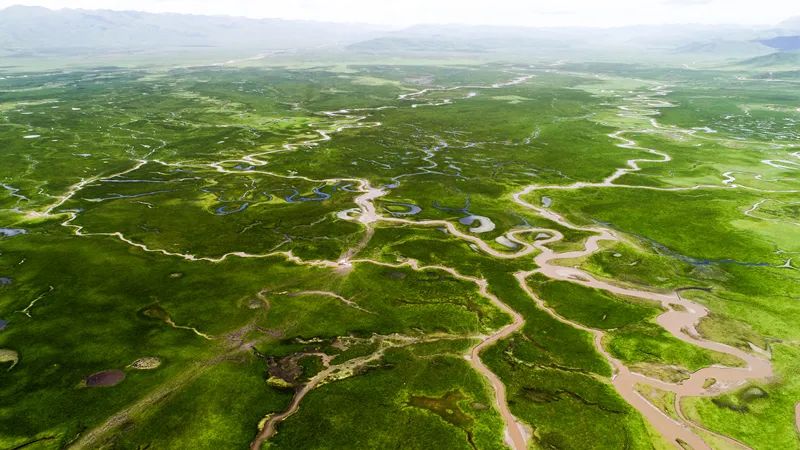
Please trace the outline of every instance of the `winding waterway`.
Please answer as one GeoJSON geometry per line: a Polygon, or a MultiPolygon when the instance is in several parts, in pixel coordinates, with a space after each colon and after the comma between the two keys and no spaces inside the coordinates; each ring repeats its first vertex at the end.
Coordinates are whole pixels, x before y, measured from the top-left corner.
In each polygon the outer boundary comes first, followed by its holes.
{"type": "MultiPolygon", "coordinates": [[[[132,241],[119,232],[95,233],[84,232],[82,226],[72,223],[78,216],[77,211],[55,211],[83,188],[102,178],[97,176],[81,180],[42,211],[30,211],[27,216],[33,219],[65,214],[64,226],[71,227],[77,236],[109,236],[145,251],[196,261],[217,263],[229,257],[254,258],[282,257],[297,264],[324,267],[336,270],[358,263],[404,266],[417,270],[442,270],[457,278],[474,282],[482,295],[511,317],[511,323],[477,340],[465,358],[488,382],[495,394],[495,405],[505,424],[506,443],[516,450],[526,449],[529,437],[525,425],[510,412],[503,383],[479,358],[483,350],[516,332],[525,324],[523,317],[491,293],[486,280],[462,275],[452,268],[443,266],[423,266],[411,259],[394,265],[366,259],[353,259],[369,242],[376,223],[443,227],[453,236],[471,243],[479,250],[496,258],[511,259],[534,255],[535,268],[514,274],[520,286],[537,305],[557,320],[593,335],[594,346],[613,368],[612,384],[622,397],[635,408],[666,438],[679,448],[681,441],[699,450],[710,447],[695,431],[703,428],[687,419],[680,408],[680,399],[689,396],[711,396],[730,391],[751,381],[768,379],[774,375],[768,356],[752,353],[703,338],[696,330],[696,324],[709,313],[705,307],[682,297],[678,292],[657,292],[622,286],[596,278],[583,270],[559,265],[558,261],[587,257],[600,250],[599,242],[620,240],[613,230],[599,226],[583,227],[574,225],[550,208],[551,203],[548,198],[544,208],[529,203],[524,198],[535,191],[546,189],[620,188],[661,190],[667,191],[741,187],[731,182],[720,185],[668,188],[615,184],[624,175],[641,170],[639,163],[667,163],[672,158],[661,151],[641,147],[621,130],[608,135],[619,142],[618,147],[643,151],[657,157],[632,159],[599,183],[576,182],[570,185],[546,186],[528,186],[511,196],[516,204],[568,229],[592,233],[581,250],[559,253],[547,247],[564,239],[563,233],[553,229],[524,227],[506,232],[505,239],[518,245],[515,252],[498,251],[475,234],[489,229],[490,219],[482,220],[481,225],[466,232],[447,220],[431,220],[416,221],[399,217],[387,217],[376,211],[375,200],[386,195],[390,187],[374,188],[366,179],[340,178],[316,180],[296,175],[281,175],[255,169],[268,164],[257,157],[330,140],[331,134],[349,128],[381,126],[376,122],[362,122],[367,116],[353,116],[348,109],[325,114],[347,121],[331,128],[316,130],[318,137],[300,142],[286,143],[281,148],[248,155],[237,161],[249,163],[246,173],[262,173],[277,177],[329,183],[357,183],[359,195],[353,200],[357,207],[337,214],[340,219],[358,222],[366,228],[363,239],[336,261],[309,261],[300,259],[289,252],[273,252],[260,254],[232,251],[216,258],[151,248],[144,244],[132,241]],[[603,330],[590,328],[562,317],[532,292],[526,280],[534,273],[626,297],[639,298],[659,303],[665,311],[656,318],[658,324],[678,339],[706,349],[723,353],[740,359],[745,367],[712,366],[699,370],[681,383],[669,383],[633,372],[603,347],[603,330]],[[672,418],[645,399],[637,390],[638,383],[676,394],[677,418],[672,418]],[[531,243],[520,236],[532,233],[542,238],[531,243]],[[715,382],[707,387],[707,381],[713,378],[715,382]]],[[[303,386],[295,396],[287,410],[270,418],[253,443],[258,446],[271,436],[280,421],[297,411],[304,395],[315,387],[334,368],[327,363],[321,377],[303,386]]],[[[665,87],[661,86],[632,99],[634,106],[620,106],[621,113],[640,118],[651,113],[650,109],[669,106],[667,102],[650,97],[665,94],[665,87]]],[[[485,86],[457,86],[449,88],[427,89],[400,96],[399,100],[418,100],[430,91],[454,91],[462,89],[496,89],[525,82],[535,75],[522,75],[509,82],[485,86]]],[[[126,170],[103,178],[115,178],[134,171],[149,163],[169,165],[160,161],[142,159],[126,170]]],[[[208,165],[222,173],[242,173],[240,169],[228,170],[223,166],[232,161],[220,161],[208,165]]],[[[410,106],[435,106],[449,102],[414,103],[410,106]]],[[[327,194],[315,190],[316,197],[301,200],[316,200],[327,194]]],[[[354,361],[358,363],[381,355],[378,353],[354,361]]],[[[717,436],[735,445],[742,445],[728,437],[717,436]]],[[[800,403],[797,407],[797,425],[800,430],[800,403]]],[[[16,229],[3,229],[3,234],[10,235],[16,229]]],[[[658,126],[653,118],[653,128],[658,126]]]]}

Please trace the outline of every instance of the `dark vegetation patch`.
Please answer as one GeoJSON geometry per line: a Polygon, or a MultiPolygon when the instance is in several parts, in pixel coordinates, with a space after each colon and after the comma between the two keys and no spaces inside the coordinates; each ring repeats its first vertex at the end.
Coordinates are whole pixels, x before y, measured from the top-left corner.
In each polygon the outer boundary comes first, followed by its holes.
{"type": "Polygon", "coordinates": [[[763,389],[757,386],[753,386],[742,390],[734,394],[714,398],[711,400],[717,407],[724,408],[741,413],[746,413],[750,411],[749,404],[754,401],[767,398],[770,395],[763,389]]]}
{"type": "Polygon", "coordinates": [[[472,417],[464,412],[459,404],[464,399],[464,395],[459,391],[451,391],[441,397],[409,396],[408,405],[413,407],[425,409],[435,414],[451,424],[464,430],[471,446],[476,449],[473,434],[470,428],[474,421],[472,417]]]}

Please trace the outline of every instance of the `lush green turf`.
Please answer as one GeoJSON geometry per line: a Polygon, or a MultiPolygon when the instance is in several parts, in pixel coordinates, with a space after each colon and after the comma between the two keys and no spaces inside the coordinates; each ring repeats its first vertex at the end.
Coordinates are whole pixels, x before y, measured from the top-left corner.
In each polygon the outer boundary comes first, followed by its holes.
{"type": "MultiPolygon", "coordinates": [[[[574,63],[560,67],[488,65],[376,65],[299,68],[196,68],[161,71],[115,69],[17,74],[0,77],[0,356],[0,447],[59,448],[75,444],[90,448],[244,448],[256,437],[260,421],[287,408],[295,390],[325,374],[328,363],[341,369],[307,394],[296,413],[279,424],[264,448],[501,448],[504,428],[489,383],[463,358],[477,342],[510,323],[510,318],[481,294],[475,282],[436,268],[385,267],[413,260],[424,266],[443,266],[485,281],[488,291],[525,318],[520,330],[484,351],[481,358],[506,385],[510,410],[533,430],[532,446],[544,448],[661,448],[665,443],[611,385],[612,370],[587,333],[550,317],[520,288],[513,273],[534,269],[533,256],[497,259],[438,226],[377,222],[368,235],[363,224],[341,219],[342,211],[355,208],[361,182],[386,190],[374,203],[379,214],[414,220],[446,220],[509,255],[503,237],[512,230],[530,226],[556,229],[566,237],[550,247],[557,251],[581,249],[590,233],[559,225],[512,201],[512,194],[531,184],[545,186],[524,199],[548,207],[576,224],[609,226],[623,239],[583,259],[563,262],[619,284],[657,291],[694,287],[682,294],[707,306],[712,313],[697,327],[705,337],[750,351],[752,344],[772,351],[777,378],[721,397],[683,400],[684,413],[704,426],[760,449],[799,447],[794,423],[800,331],[798,262],[786,261],[800,254],[798,94],[789,86],[736,78],[735,73],[670,69],[635,65],[574,63]],[[661,159],[643,147],[670,155],[668,163],[640,162],[641,170],[618,178],[615,188],[598,184],[632,158],[661,159]],[[126,379],[113,387],[86,387],[89,374],[122,369],[126,379]],[[471,214],[490,218],[494,229],[478,234],[458,221],[471,214]],[[142,357],[157,357],[162,364],[147,371],[130,365],[142,357]],[[357,247],[353,267],[326,267],[357,247]],[[618,130],[644,148],[621,148],[618,130]]],[[[659,306],[535,275],[527,280],[531,289],[561,317],[606,332],[603,346],[635,371],[672,381],[708,365],[740,363],[673,338],[655,323],[659,306]]]]}
{"type": "Polygon", "coordinates": [[[400,445],[405,448],[503,448],[501,433],[502,423],[490,406],[491,400],[484,387],[481,378],[460,358],[446,353],[426,355],[426,359],[416,358],[412,348],[389,352],[381,362],[355,377],[322,386],[305,399],[299,412],[287,420],[275,440],[268,443],[265,448],[382,448],[400,445]]]}

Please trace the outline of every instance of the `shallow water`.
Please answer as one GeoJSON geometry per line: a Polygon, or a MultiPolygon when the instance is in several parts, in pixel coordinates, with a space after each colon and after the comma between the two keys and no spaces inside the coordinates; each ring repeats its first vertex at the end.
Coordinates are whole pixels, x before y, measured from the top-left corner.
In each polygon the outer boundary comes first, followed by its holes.
{"type": "Polygon", "coordinates": [[[296,197],[300,194],[298,190],[294,189],[292,194],[283,199],[288,203],[306,202],[315,201],[323,201],[327,200],[331,198],[331,194],[326,193],[320,190],[322,189],[316,187],[311,190],[317,196],[313,197],[296,197]]]}
{"type": "Polygon", "coordinates": [[[454,213],[458,213],[470,215],[472,214],[469,211],[471,204],[471,199],[467,196],[464,206],[461,208],[457,208],[445,206],[441,204],[437,201],[434,201],[433,204],[434,208],[444,211],[454,213]]]}
{"type": "Polygon", "coordinates": [[[417,205],[408,203],[394,202],[387,202],[387,205],[391,205],[400,206],[408,208],[408,211],[399,212],[387,210],[391,215],[396,217],[411,216],[418,214],[422,211],[422,208],[417,205]]]}
{"type": "Polygon", "coordinates": [[[511,240],[505,235],[496,238],[495,241],[501,245],[510,249],[517,249],[520,245],[511,240]]]}
{"type": "Polygon", "coordinates": [[[95,373],[87,377],[85,381],[88,387],[92,387],[113,386],[122,382],[125,378],[125,372],[115,369],[95,373]]]}
{"type": "Polygon", "coordinates": [[[471,227],[469,230],[470,232],[478,234],[487,232],[491,231],[495,229],[495,225],[488,217],[475,215],[470,215],[460,219],[459,222],[464,225],[471,226],[474,222],[478,221],[479,225],[476,227],[471,227]]]}
{"type": "Polygon", "coordinates": [[[225,205],[218,207],[215,211],[215,215],[228,215],[236,213],[243,211],[249,207],[249,203],[244,203],[233,209],[229,209],[229,206],[225,205]]]}
{"type": "Polygon", "coordinates": [[[0,236],[7,237],[11,237],[27,233],[27,230],[23,229],[5,228],[0,228],[0,236]]]}

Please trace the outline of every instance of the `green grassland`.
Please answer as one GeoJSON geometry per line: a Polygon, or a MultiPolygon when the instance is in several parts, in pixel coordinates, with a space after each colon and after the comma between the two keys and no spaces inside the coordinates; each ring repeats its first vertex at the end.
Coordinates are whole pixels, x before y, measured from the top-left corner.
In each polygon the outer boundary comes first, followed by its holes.
{"type": "MultiPolygon", "coordinates": [[[[518,330],[481,352],[480,358],[505,386],[509,411],[529,428],[531,448],[661,449],[670,445],[612,386],[613,369],[581,326],[604,331],[603,348],[636,372],[674,382],[710,365],[740,366],[741,360],[680,341],[657,325],[660,305],[534,274],[526,285],[551,311],[539,308],[513,274],[534,269],[536,251],[511,258],[526,246],[506,238],[513,229],[548,228],[565,236],[548,247],[558,252],[581,250],[591,232],[562,225],[514,202],[512,195],[530,185],[542,186],[523,199],[564,216],[573,224],[608,227],[621,238],[588,256],[561,262],[622,286],[657,292],[691,288],[681,294],[711,310],[697,327],[703,337],[751,352],[755,346],[770,353],[776,376],[719,396],[682,399],[682,412],[696,423],[757,449],[800,448],[793,410],[799,400],[800,318],[800,200],[800,114],[796,89],[727,71],[695,71],[620,64],[575,63],[561,66],[426,64],[261,68],[105,69],[4,74],[0,85],[0,448],[247,448],[267,421],[289,408],[294,396],[336,367],[302,397],[297,411],[280,421],[262,448],[504,448],[504,422],[490,383],[466,357],[474,346],[513,322],[490,296],[522,316],[518,330]],[[379,215],[408,221],[360,223],[341,214],[358,206],[366,184],[384,191],[373,203],[379,215]],[[668,162],[643,162],[610,184],[603,181],[634,158],[661,160],[646,149],[669,155],[668,162]],[[89,386],[87,376],[120,369],[126,377],[114,386],[89,386]],[[504,258],[492,256],[458,234],[479,238],[504,258]],[[491,229],[475,231],[466,216],[490,219],[491,229]],[[134,361],[157,357],[157,368],[138,369],[134,361]],[[449,221],[457,233],[424,221],[449,221]],[[620,146],[624,137],[637,145],[620,146]]],[[[516,236],[527,246],[539,239],[535,233],[516,236]]],[[[669,394],[658,405],[675,413],[669,394]]]]}

